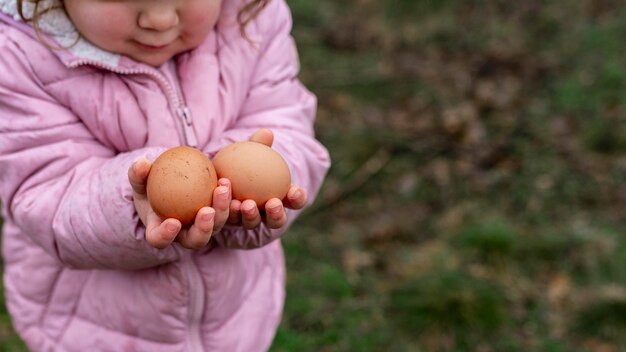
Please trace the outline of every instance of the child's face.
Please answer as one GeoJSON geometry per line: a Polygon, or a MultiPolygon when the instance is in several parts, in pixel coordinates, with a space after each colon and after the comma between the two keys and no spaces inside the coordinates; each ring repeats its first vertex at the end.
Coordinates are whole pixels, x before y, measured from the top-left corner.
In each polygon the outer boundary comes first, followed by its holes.
{"type": "Polygon", "coordinates": [[[217,22],[221,6],[221,0],[64,0],[67,13],[82,36],[100,48],[128,56],[136,60],[156,67],[161,65],[177,54],[194,48],[201,43],[217,22]]]}

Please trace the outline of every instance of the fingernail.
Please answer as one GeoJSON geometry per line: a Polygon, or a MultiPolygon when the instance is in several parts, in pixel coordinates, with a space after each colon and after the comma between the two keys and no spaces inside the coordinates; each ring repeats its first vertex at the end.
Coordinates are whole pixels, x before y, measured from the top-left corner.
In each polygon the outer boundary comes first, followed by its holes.
{"type": "Polygon", "coordinates": [[[246,204],[245,206],[242,206],[242,211],[245,213],[250,215],[254,213],[255,207],[251,205],[246,204]]]}
{"type": "Polygon", "coordinates": [[[272,214],[276,214],[280,212],[281,208],[282,208],[280,204],[274,204],[276,205],[271,205],[268,207],[268,211],[272,214]]]}
{"type": "Polygon", "coordinates": [[[136,165],[140,165],[142,163],[149,163],[149,160],[146,158],[142,156],[143,157],[140,157],[135,160],[134,160],[133,164],[136,165]]]}
{"type": "Polygon", "coordinates": [[[228,188],[223,188],[218,191],[218,197],[222,200],[226,200],[228,197],[228,188]]]}
{"type": "Polygon", "coordinates": [[[166,230],[173,233],[174,232],[178,231],[178,226],[175,224],[171,223],[167,223],[166,226],[166,230]]]}
{"type": "Polygon", "coordinates": [[[202,221],[208,222],[213,220],[214,218],[215,213],[213,211],[209,211],[201,216],[202,221]]]}
{"type": "Polygon", "coordinates": [[[301,191],[297,189],[296,190],[292,192],[292,194],[288,197],[291,199],[299,198],[301,195],[301,191]]]}

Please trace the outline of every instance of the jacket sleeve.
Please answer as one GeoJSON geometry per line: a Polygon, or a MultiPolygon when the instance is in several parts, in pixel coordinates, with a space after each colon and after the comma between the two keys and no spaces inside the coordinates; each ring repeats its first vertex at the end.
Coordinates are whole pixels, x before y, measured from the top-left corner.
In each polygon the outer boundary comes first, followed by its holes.
{"type": "Polygon", "coordinates": [[[130,164],[140,156],[152,158],[163,151],[154,148],[119,154],[98,142],[74,113],[58,103],[46,92],[19,46],[0,34],[0,134],[0,196],[7,219],[16,225],[37,245],[64,264],[77,268],[103,268],[134,269],[154,266],[177,259],[179,255],[177,248],[157,250],[149,246],[144,239],[144,229],[134,209],[131,189],[127,179],[127,171],[130,164]]]}
{"type": "MultiPolygon", "coordinates": [[[[315,199],[330,165],[330,159],[327,151],[315,137],[314,126],[317,102],[315,96],[304,87],[297,77],[299,69],[298,55],[294,41],[290,33],[292,24],[290,11],[284,0],[273,0],[251,26],[257,26],[264,36],[252,78],[250,88],[233,127],[224,134],[220,141],[211,144],[207,153],[211,155],[224,145],[236,141],[247,140],[258,128],[270,128],[274,134],[273,148],[285,158],[290,169],[293,183],[307,189],[309,204],[315,199]]],[[[213,237],[219,244],[226,247],[248,249],[263,246],[280,237],[295,219],[300,211],[287,210],[288,224],[277,230],[268,228],[263,224],[254,230],[245,230],[240,227],[227,227],[213,237]]]]}

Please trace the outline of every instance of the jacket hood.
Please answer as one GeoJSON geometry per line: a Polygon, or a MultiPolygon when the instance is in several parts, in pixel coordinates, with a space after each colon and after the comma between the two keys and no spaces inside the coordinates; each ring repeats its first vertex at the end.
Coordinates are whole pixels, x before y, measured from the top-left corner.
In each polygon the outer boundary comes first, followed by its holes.
{"type": "MultiPolygon", "coordinates": [[[[55,50],[55,52],[64,63],[69,66],[74,62],[87,60],[96,62],[113,67],[117,67],[120,60],[120,55],[106,51],[92,44],[80,35],[62,7],[61,0],[42,0],[39,6],[40,9],[49,9],[42,14],[39,20],[39,27],[44,35],[45,40],[51,41],[50,44],[57,45],[62,48],[66,48],[66,50],[55,50]]],[[[16,27],[36,37],[36,33],[31,23],[25,23],[20,16],[17,8],[17,4],[16,0],[0,0],[0,20],[10,23],[16,27]]],[[[26,18],[32,18],[34,11],[34,4],[25,0],[23,3],[23,13],[26,18]]]]}

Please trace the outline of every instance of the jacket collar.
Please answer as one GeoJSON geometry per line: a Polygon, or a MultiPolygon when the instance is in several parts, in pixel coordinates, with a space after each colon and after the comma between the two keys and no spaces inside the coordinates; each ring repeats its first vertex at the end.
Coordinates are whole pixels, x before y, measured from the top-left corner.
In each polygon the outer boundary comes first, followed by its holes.
{"type": "MultiPolygon", "coordinates": [[[[40,5],[40,9],[51,9],[43,14],[40,18],[39,25],[42,33],[45,33],[44,40],[48,40],[53,46],[57,45],[62,48],[67,48],[62,50],[54,50],[55,53],[66,66],[72,67],[86,62],[98,64],[108,67],[117,68],[120,63],[120,55],[106,51],[92,44],[82,37],[79,34],[63,9],[60,0],[43,0],[40,5]]],[[[24,23],[17,10],[17,5],[16,0],[0,0],[0,20],[10,23],[14,26],[30,34],[31,36],[36,37],[36,33],[30,23],[24,23]]],[[[34,10],[34,5],[28,1],[23,1],[23,12],[26,18],[31,18],[34,10]]]]}

